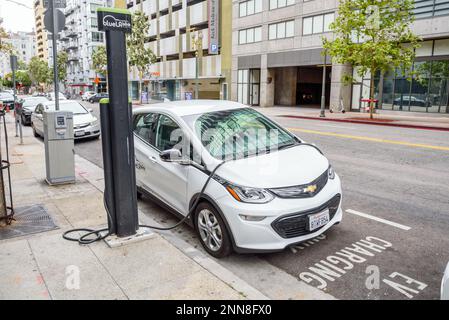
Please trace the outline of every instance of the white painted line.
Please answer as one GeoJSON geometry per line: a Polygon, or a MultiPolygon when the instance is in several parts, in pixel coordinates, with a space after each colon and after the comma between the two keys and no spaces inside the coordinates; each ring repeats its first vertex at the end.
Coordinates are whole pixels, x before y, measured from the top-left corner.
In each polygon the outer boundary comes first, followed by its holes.
{"type": "Polygon", "coordinates": [[[407,231],[411,229],[412,228],[395,222],[394,222],[384,219],[371,215],[357,211],[349,209],[347,209],[346,212],[349,213],[377,221],[391,226],[407,231]]]}

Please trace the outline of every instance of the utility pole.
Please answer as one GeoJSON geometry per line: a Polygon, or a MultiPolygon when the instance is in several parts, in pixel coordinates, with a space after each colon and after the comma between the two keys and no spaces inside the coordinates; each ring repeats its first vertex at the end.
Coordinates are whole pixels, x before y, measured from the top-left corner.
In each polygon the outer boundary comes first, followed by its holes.
{"type": "Polygon", "coordinates": [[[192,34],[192,41],[195,49],[196,65],[196,75],[195,94],[195,99],[199,100],[199,68],[200,50],[202,50],[202,41],[203,35],[201,31],[198,31],[198,35],[192,34]]]}
{"type": "Polygon", "coordinates": [[[326,91],[326,72],[327,54],[325,50],[324,55],[323,73],[322,84],[322,89],[321,102],[321,106],[320,117],[325,117],[325,103],[326,97],[325,99],[326,91]]]}
{"type": "Polygon", "coordinates": [[[57,24],[58,22],[57,17],[57,13],[55,7],[54,0],[49,0],[49,9],[51,12],[52,20],[52,24],[51,26],[52,30],[53,60],[53,71],[54,75],[53,76],[55,96],[55,108],[58,112],[59,108],[59,81],[58,77],[57,54],[57,37],[58,33],[57,31],[58,29],[57,24]]]}

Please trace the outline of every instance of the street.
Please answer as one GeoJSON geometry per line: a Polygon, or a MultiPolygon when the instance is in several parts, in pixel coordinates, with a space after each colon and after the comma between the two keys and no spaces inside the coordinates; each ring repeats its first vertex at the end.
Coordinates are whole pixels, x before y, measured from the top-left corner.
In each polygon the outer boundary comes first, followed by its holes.
{"type": "MultiPolygon", "coordinates": [[[[319,238],[297,245],[279,253],[254,255],[234,255],[218,262],[258,289],[262,289],[272,285],[264,282],[267,268],[278,270],[340,299],[439,299],[442,274],[449,259],[449,202],[447,193],[449,182],[449,132],[400,128],[348,123],[338,123],[277,117],[272,118],[306,141],[317,145],[329,159],[342,180],[344,217],[342,223],[332,228],[319,238]],[[331,265],[325,261],[334,261],[344,256],[350,264],[331,265]]],[[[97,165],[102,167],[101,140],[87,140],[76,143],[76,153],[97,165]]],[[[141,210],[163,225],[173,225],[177,220],[172,215],[145,198],[138,203],[141,210]]],[[[182,226],[173,232],[202,251],[201,246],[192,229],[187,226],[182,226]]],[[[98,104],[85,106],[92,109],[99,118],[98,104]]]]}

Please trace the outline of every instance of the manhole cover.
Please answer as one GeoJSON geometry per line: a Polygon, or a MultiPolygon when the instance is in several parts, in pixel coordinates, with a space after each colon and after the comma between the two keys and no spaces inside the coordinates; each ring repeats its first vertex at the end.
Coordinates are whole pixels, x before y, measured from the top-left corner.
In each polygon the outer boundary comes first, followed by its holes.
{"type": "Polygon", "coordinates": [[[58,228],[54,222],[52,218],[47,211],[42,205],[34,205],[25,207],[15,208],[14,221],[8,226],[0,228],[0,240],[8,239],[16,237],[19,237],[31,234],[39,233],[48,231],[53,230],[58,228]]]}

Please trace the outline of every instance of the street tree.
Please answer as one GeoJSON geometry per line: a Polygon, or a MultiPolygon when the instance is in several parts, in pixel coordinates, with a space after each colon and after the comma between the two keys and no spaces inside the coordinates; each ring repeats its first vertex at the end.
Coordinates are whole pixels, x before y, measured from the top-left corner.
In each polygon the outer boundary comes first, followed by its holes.
{"type": "MultiPolygon", "coordinates": [[[[358,76],[363,77],[370,73],[370,101],[369,106],[371,119],[373,118],[375,86],[374,79],[376,73],[384,73],[390,70],[398,69],[411,76],[410,71],[412,67],[415,55],[415,50],[419,45],[420,39],[411,31],[410,27],[414,19],[412,11],[414,4],[414,0],[340,0],[337,17],[330,27],[334,34],[334,39],[323,39],[324,52],[330,54],[335,63],[349,64],[355,68],[358,76]]],[[[353,74],[343,74],[343,82],[348,84],[353,82],[353,74]]]]}
{"type": "Polygon", "coordinates": [[[144,74],[148,71],[149,67],[157,61],[156,56],[151,49],[145,47],[145,38],[148,33],[150,27],[150,23],[147,15],[141,11],[136,11],[132,17],[132,32],[127,37],[127,44],[129,65],[136,68],[138,72],[139,78],[138,92],[140,101],[142,104],[142,97],[141,93],[142,89],[142,81],[144,74]]]}
{"type": "Polygon", "coordinates": [[[99,74],[103,76],[107,79],[107,73],[108,75],[107,68],[107,56],[106,47],[104,46],[98,46],[94,51],[92,55],[92,63],[91,68],[96,72],[94,73],[99,74]]]}
{"type": "Polygon", "coordinates": [[[43,60],[38,57],[34,57],[30,60],[29,67],[29,72],[31,79],[37,86],[50,84],[52,80],[52,72],[48,65],[46,61],[43,60]]]}
{"type": "Polygon", "coordinates": [[[61,82],[65,82],[65,81],[67,77],[68,56],[68,53],[64,51],[62,51],[58,53],[57,57],[58,77],[61,82]]]}
{"type": "MultiPolygon", "coordinates": [[[[24,87],[28,87],[32,85],[31,79],[27,71],[25,70],[17,70],[15,75],[16,85],[19,85],[24,87]]],[[[5,86],[10,87],[12,88],[14,85],[12,81],[13,77],[12,73],[9,73],[5,75],[4,84],[5,86]]]]}
{"type": "Polygon", "coordinates": [[[2,54],[11,55],[13,52],[13,46],[8,42],[4,40],[9,38],[9,37],[8,33],[1,27],[0,28],[0,54],[2,54]]]}

